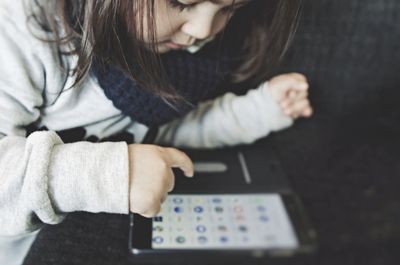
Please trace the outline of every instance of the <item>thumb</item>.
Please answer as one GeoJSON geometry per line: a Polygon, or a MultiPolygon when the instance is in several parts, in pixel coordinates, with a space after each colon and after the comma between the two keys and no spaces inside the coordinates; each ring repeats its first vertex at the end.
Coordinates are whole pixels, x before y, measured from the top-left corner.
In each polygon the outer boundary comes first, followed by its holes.
{"type": "Polygon", "coordinates": [[[177,149],[173,148],[165,148],[166,153],[167,151],[170,166],[175,168],[179,168],[184,172],[185,176],[189,177],[193,177],[194,173],[194,167],[193,163],[189,157],[183,152],[177,149]]]}

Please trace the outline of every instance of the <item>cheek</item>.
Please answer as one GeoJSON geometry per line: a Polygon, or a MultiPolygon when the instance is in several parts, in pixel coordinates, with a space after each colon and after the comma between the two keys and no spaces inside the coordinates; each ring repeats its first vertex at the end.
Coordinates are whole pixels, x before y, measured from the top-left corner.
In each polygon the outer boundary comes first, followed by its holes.
{"type": "Polygon", "coordinates": [[[156,37],[158,41],[162,41],[168,39],[175,33],[179,31],[180,25],[180,19],[179,15],[169,9],[171,8],[167,6],[167,1],[159,1],[157,0],[155,8],[155,19],[156,33],[156,37]]]}
{"type": "Polygon", "coordinates": [[[158,41],[162,41],[169,38],[170,37],[179,30],[179,24],[174,21],[171,19],[164,17],[160,17],[156,19],[156,36],[158,41]]]}

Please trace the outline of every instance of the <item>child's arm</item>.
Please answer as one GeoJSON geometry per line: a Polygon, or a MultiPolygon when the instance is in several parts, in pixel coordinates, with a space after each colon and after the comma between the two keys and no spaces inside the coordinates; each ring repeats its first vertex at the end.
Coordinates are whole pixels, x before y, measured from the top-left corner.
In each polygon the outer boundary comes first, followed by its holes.
{"type": "MultiPolygon", "coordinates": [[[[99,143],[79,142],[65,145],[54,131],[35,132],[27,137],[25,128],[45,117],[40,115],[54,102],[49,97],[61,94],[67,77],[60,69],[57,50],[49,43],[44,43],[34,37],[26,27],[26,18],[21,1],[15,1],[15,5],[5,5],[0,1],[0,72],[0,246],[3,246],[1,239],[16,239],[8,236],[19,235],[39,228],[44,223],[54,224],[60,222],[68,212],[78,211],[120,213],[136,212],[148,216],[156,214],[164,197],[173,186],[174,181],[172,167],[180,167],[186,175],[193,175],[193,165],[188,157],[177,149],[135,144],[129,146],[125,143],[99,143]]],[[[0,262],[3,254],[0,247],[0,262]]],[[[72,88],[79,91],[80,87],[72,88]]]]}
{"type": "Polygon", "coordinates": [[[128,191],[129,187],[128,174],[128,151],[125,143],[108,143],[94,144],[85,142],[70,144],[64,144],[55,132],[35,132],[27,138],[19,136],[9,136],[3,137],[0,142],[0,235],[14,235],[39,229],[42,223],[54,224],[59,223],[64,217],[64,213],[75,211],[128,213],[128,191]]]}
{"type": "Polygon", "coordinates": [[[54,85],[59,84],[61,88],[64,81],[63,75],[55,73],[60,71],[58,62],[53,57],[58,59],[57,52],[32,36],[26,26],[26,18],[23,14],[23,7],[18,6],[22,1],[16,1],[17,8],[8,11],[9,4],[3,9],[3,1],[0,7],[0,129],[0,236],[21,234],[39,228],[42,223],[56,223],[61,221],[66,211],[79,210],[97,212],[102,211],[124,213],[128,213],[129,205],[128,149],[126,143],[106,143],[96,144],[84,143],[64,144],[55,132],[37,132],[26,138],[26,127],[40,119],[42,108],[47,102],[45,89],[56,90],[57,87],[45,87],[50,83],[54,85]]]}
{"type": "Polygon", "coordinates": [[[298,74],[284,75],[284,78],[274,78],[269,83],[264,83],[257,88],[249,91],[245,96],[238,96],[231,93],[227,93],[217,99],[211,100],[201,103],[198,107],[183,118],[161,127],[156,142],[160,144],[196,148],[211,148],[251,143],[267,135],[271,132],[281,130],[288,127],[293,123],[293,119],[302,116],[306,117],[310,115],[312,111],[306,94],[308,87],[302,89],[302,85],[298,86],[298,74]],[[294,97],[290,96],[291,92],[295,92],[294,97]]]}

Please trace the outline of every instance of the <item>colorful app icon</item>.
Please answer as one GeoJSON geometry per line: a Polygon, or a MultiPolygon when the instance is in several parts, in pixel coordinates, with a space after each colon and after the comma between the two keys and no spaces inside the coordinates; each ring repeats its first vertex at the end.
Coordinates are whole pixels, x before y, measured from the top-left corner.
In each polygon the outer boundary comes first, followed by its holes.
{"type": "Polygon", "coordinates": [[[222,199],[220,198],[213,198],[212,201],[214,203],[221,203],[222,201],[222,199]]]}
{"type": "Polygon", "coordinates": [[[268,222],[269,220],[268,216],[264,215],[262,215],[259,217],[260,221],[264,222],[268,222]]]}
{"type": "Polygon", "coordinates": [[[257,207],[257,210],[260,212],[265,212],[266,211],[266,207],[261,205],[257,207]]]}
{"type": "Polygon", "coordinates": [[[199,225],[196,227],[196,231],[200,233],[203,233],[207,230],[205,226],[201,225],[199,225]]]}
{"type": "Polygon", "coordinates": [[[224,225],[218,225],[217,230],[218,228],[218,231],[222,232],[226,232],[228,230],[226,226],[224,225]]]}
{"type": "Polygon", "coordinates": [[[153,231],[158,232],[163,232],[164,228],[161,226],[155,226],[153,229],[153,231]]]}
{"type": "Polygon", "coordinates": [[[180,244],[186,243],[184,242],[186,241],[185,237],[181,236],[179,236],[176,238],[176,242],[180,244]]]}
{"type": "Polygon", "coordinates": [[[194,211],[197,213],[202,213],[204,210],[204,208],[200,206],[196,206],[195,208],[194,206],[194,211]]]}
{"type": "Polygon", "coordinates": [[[220,242],[223,243],[227,243],[229,241],[228,237],[224,236],[220,237],[220,242]]]}
{"type": "Polygon", "coordinates": [[[208,239],[204,236],[200,236],[197,238],[199,243],[202,244],[203,244],[207,243],[208,239]]]}
{"type": "Polygon", "coordinates": [[[238,213],[242,213],[244,211],[243,207],[239,206],[234,206],[233,211],[234,209],[234,212],[238,213]]]}
{"type": "Polygon", "coordinates": [[[163,222],[163,217],[161,216],[157,216],[153,218],[154,222],[163,222]]]}
{"type": "Polygon", "coordinates": [[[222,213],[224,211],[223,207],[218,206],[214,208],[215,210],[215,212],[220,213],[222,213]]]}
{"type": "Polygon", "coordinates": [[[182,213],[183,212],[183,208],[178,206],[174,208],[174,211],[177,213],[182,213]]]}
{"type": "Polygon", "coordinates": [[[242,215],[237,215],[236,217],[236,221],[245,221],[245,217],[242,215]]]}
{"type": "Polygon", "coordinates": [[[243,232],[247,232],[248,230],[247,226],[243,225],[241,225],[237,228],[239,228],[239,231],[243,232]]]}
{"type": "Polygon", "coordinates": [[[164,240],[163,237],[159,236],[157,236],[153,238],[153,242],[157,244],[162,244],[164,240]]]}
{"type": "Polygon", "coordinates": [[[202,199],[200,198],[195,198],[193,202],[194,203],[198,203],[196,204],[202,203],[202,199]]]}
{"type": "Polygon", "coordinates": [[[183,199],[178,197],[174,197],[176,198],[173,198],[173,202],[177,204],[179,204],[183,203],[183,199]]]}

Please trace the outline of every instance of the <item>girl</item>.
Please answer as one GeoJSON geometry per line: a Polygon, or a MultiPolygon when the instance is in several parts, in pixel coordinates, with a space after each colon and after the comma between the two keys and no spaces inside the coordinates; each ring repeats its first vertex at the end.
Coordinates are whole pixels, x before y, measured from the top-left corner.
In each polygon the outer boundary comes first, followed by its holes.
{"type": "Polygon", "coordinates": [[[19,264],[38,230],[44,224],[55,224],[62,221],[66,213],[77,211],[121,213],[133,212],[149,217],[156,215],[168,193],[174,186],[173,166],[182,169],[186,176],[193,176],[193,163],[184,153],[172,147],[210,148],[254,142],[272,132],[288,127],[294,118],[311,116],[312,112],[307,96],[308,85],[305,77],[296,73],[277,76],[268,81],[268,72],[283,54],[294,32],[301,1],[215,0],[106,0],[46,1],[2,0],[0,6],[0,59],[0,255],[0,264],[19,264]],[[146,134],[155,136],[155,145],[139,144],[146,134]],[[238,86],[242,94],[238,96],[229,91],[238,86]]]}

